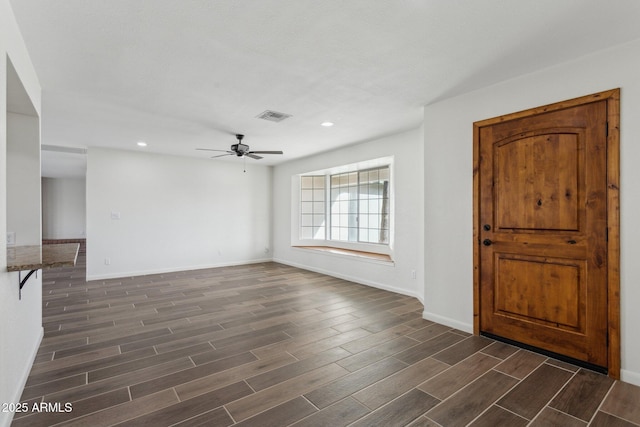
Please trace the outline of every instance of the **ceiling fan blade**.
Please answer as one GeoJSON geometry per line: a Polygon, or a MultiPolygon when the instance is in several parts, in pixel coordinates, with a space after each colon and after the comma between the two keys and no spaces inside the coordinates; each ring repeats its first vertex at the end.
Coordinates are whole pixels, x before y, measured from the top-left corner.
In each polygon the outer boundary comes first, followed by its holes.
{"type": "Polygon", "coordinates": [[[227,150],[210,149],[204,148],[196,148],[196,150],[203,151],[214,151],[225,152],[229,153],[229,151],[227,150]]]}
{"type": "Polygon", "coordinates": [[[244,154],[246,156],[255,159],[261,159],[264,157],[258,156],[254,154],[252,154],[256,152],[248,152],[244,154]]]}
{"type": "Polygon", "coordinates": [[[283,154],[283,151],[252,151],[249,153],[260,154],[283,154]]]}
{"type": "MultiPolygon", "coordinates": [[[[229,152],[226,153],[228,154],[223,154],[210,157],[211,158],[215,158],[227,156],[232,155],[236,154],[235,153],[229,152]]],[[[219,150],[217,151],[221,151],[223,150],[219,150]]]]}

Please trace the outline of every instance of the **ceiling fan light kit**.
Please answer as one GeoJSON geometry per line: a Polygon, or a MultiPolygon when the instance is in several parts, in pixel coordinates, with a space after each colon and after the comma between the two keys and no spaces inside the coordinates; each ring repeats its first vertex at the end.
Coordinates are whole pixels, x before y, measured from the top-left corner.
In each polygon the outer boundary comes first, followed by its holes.
{"type": "Polygon", "coordinates": [[[239,143],[240,144],[233,144],[231,147],[231,151],[235,152],[237,156],[241,157],[243,155],[249,152],[249,147],[248,145],[239,143]]]}

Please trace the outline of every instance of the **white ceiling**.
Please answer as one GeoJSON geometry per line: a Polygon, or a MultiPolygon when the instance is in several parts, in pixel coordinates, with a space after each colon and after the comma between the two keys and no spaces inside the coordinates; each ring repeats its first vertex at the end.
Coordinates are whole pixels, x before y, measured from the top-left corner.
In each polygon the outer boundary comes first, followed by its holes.
{"type": "Polygon", "coordinates": [[[284,156],[265,156],[260,164],[273,164],[413,128],[421,124],[423,105],[556,64],[640,37],[640,2],[636,0],[534,0],[404,0],[386,1],[354,0],[10,0],[43,89],[42,143],[55,146],[100,147],[141,150],[134,144],[141,139],[148,143],[147,151],[206,158],[213,154],[194,150],[198,147],[227,150],[234,141],[233,133],[242,133],[253,150],[284,150],[284,156]],[[267,108],[293,116],[277,124],[254,118],[267,108]],[[319,125],[326,120],[336,123],[331,129],[319,125]]]}

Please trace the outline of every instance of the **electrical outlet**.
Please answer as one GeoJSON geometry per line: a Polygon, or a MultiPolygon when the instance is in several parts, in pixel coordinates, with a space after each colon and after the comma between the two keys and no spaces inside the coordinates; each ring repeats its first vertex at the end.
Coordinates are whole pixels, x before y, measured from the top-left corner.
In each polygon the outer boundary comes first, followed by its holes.
{"type": "Polygon", "coordinates": [[[412,279],[416,279],[416,270],[411,270],[411,275],[412,279]]]}
{"type": "Polygon", "coordinates": [[[11,231],[9,232],[7,232],[6,240],[6,244],[10,246],[15,245],[16,243],[16,233],[11,231]]]}
{"type": "Polygon", "coordinates": [[[105,265],[110,265],[111,263],[111,262],[110,258],[106,257],[104,261],[105,265]]]}

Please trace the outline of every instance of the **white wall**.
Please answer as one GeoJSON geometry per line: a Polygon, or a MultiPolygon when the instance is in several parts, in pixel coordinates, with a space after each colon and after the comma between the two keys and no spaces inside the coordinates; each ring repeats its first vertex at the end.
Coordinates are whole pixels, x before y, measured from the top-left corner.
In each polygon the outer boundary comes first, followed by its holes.
{"type": "Polygon", "coordinates": [[[640,385],[640,338],[637,332],[640,316],[637,306],[640,299],[640,263],[636,262],[640,254],[640,192],[637,187],[640,177],[640,169],[636,163],[640,160],[640,145],[637,140],[640,133],[640,41],[636,41],[564,64],[425,107],[425,153],[425,267],[426,273],[425,294],[425,317],[460,326],[471,332],[473,323],[472,218],[472,123],[481,120],[614,88],[621,87],[621,319],[622,380],[640,385]]]}
{"type": "MultiPolygon", "coordinates": [[[[32,276],[23,290],[22,300],[18,300],[18,273],[6,272],[7,248],[3,243],[0,247],[0,403],[18,402],[42,337],[41,286],[41,274],[36,278],[32,276]]],[[[15,20],[8,0],[0,0],[0,236],[5,236],[7,219],[7,119],[7,92],[8,66],[7,59],[9,57],[22,82],[23,89],[39,116],[41,102],[40,97],[40,86],[15,20]]],[[[13,413],[0,412],[0,426],[8,426],[13,418],[13,413]]]]}
{"type": "Polygon", "coordinates": [[[90,148],[88,152],[87,175],[87,275],[89,279],[126,276],[256,262],[271,258],[270,235],[272,169],[249,159],[244,174],[242,161],[215,161],[129,151],[90,148]],[[112,213],[120,215],[120,219],[112,219],[112,213]],[[110,258],[110,265],[105,265],[105,258],[110,258]]]}
{"type": "Polygon", "coordinates": [[[33,116],[7,112],[7,167],[6,171],[7,179],[7,231],[15,232],[16,245],[41,245],[41,190],[40,167],[40,137],[39,118],[33,116]]]}
{"type": "Polygon", "coordinates": [[[86,222],[86,180],[82,178],[42,178],[42,229],[43,239],[78,239],[85,238],[86,222]]]}
{"type": "Polygon", "coordinates": [[[289,162],[276,166],[274,172],[274,261],[300,267],[357,282],[413,296],[422,299],[424,278],[422,265],[423,243],[423,183],[422,160],[422,128],[328,152],[315,156],[289,162]],[[388,156],[393,156],[392,191],[395,195],[394,237],[393,257],[395,265],[356,259],[352,257],[321,253],[291,247],[292,199],[292,177],[299,174],[388,156]],[[416,278],[412,278],[412,270],[416,270],[416,278]]]}

